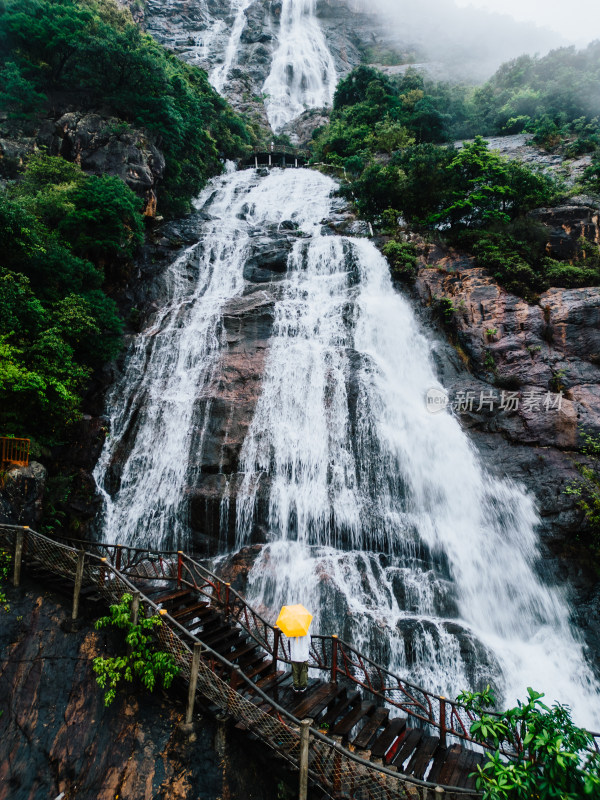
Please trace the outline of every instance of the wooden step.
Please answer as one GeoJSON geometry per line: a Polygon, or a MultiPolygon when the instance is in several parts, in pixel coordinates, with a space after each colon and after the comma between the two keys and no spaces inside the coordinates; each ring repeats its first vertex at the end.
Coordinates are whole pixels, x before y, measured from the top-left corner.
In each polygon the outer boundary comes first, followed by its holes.
{"type": "Polygon", "coordinates": [[[454,768],[448,780],[446,785],[453,786],[464,786],[464,784],[467,780],[470,771],[471,755],[470,751],[462,749],[456,760],[454,768]]]}
{"type": "Polygon", "coordinates": [[[392,759],[391,764],[397,767],[399,771],[403,771],[402,766],[407,759],[411,756],[413,752],[419,744],[423,736],[423,731],[419,729],[413,729],[407,728],[403,739],[396,753],[392,759]]]}
{"type": "Polygon", "coordinates": [[[468,774],[464,786],[469,789],[476,789],[477,770],[478,766],[483,767],[487,759],[486,755],[472,751],[471,752],[471,757],[468,774]]]}
{"type": "Polygon", "coordinates": [[[320,724],[325,724],[332,726],[341,716],[346,714],[350,708],[354,707],[360,702],[361,698],[360,692],[356,691],[353,691],[348,694],[347,692],[342,693],[338,702],[334,703],[331,709],[330,708],[320,721],[320,724]]]}
{"type": "Polygon", "coordinates": [[[162,604],[163,606],[177,602],[181,603],[184,598],[193,598],[194,596],[190,589],[180,589],[182,590],[170,591],[151,598],[156,605],[162,604]]]}
{"type": "Polygon", "coordinates": [[[429,781],[444,785],[448,785],[448,780],[452,775],[462,749],[459,744],[454,744],[446,749],[439,748],[434,759],[434,763],[431,771],[429,781]],[[441,763],[438,762],[438,754],[441,754],[441,763]]]}
{"type": "Polygon", "coordinates": [[[262,678],[256,684],[261,690],[268,694],[273,687],[274,687],[276,683],[283,679],[286,673],[282,669],[276,672],[262,678]]]}
{"type": "Polygon", "coordinates": [[[258,648],[258,644],[254,642],[250,642],[246,639],[243,639],[239,647],[235,649],[229,654],[228,659],[232,662],[238,662],[246,656],[254,651],[258,648]]]}
{"type": "Polygon", "coordinates": [[[386,724],[389,714],[389,710],[384,708],[378,708],[368,720],[354,739],[352,743],[356,748],[367,749],[371,741],[376,735],[381,727],[386,724]]]}
{"type": "Polygon", "coordinates": [[[437,749],[440,743],[439,737],[425,735],[422,739],[415,751],[406,769],[406,774],[411,775],[423,781],[428,766],[432,760],[437,749]]]}
{"type": "Polygon", "coordinates": [[[379,758],[383,759],[390,748],[399,736],[403,735],[406,728],[406,718],[398,717],[390,721],[384,730],[371,745],[371,752],[372,758],[379,758]]]}
{"type": "Polygon", "coordinates": [[[336,724],[331,731],[334,735],[338,735],[344,737],[348,736],[352,730],[364,717],[369,716],[375,711],[375,703],[368,701],[364,701],[359,705],[343,717],[341,721],[336,724]]]}
{"type": "Polygon", "coordinates": [[[184,606],[175,610],[171,612],[171,616],[181,622],[183,619],[194,618],[190,616],[194,614],[198,615],[198,611],[199,612],[208,607],[208,603],[194,603],[196,604],[184,606]]]}
{"type": "Polygon", "coordinates": [[[251,672],[245,673],[247,677],[252,680],[257,677],[264,675],[267,670],[272,670],[272,659],[269,658],[265,660],[254,666],[251,672]]]}
{"type": "Polygon", "coordinates": [[[330,683],[324,684],[329,687],[329,691],[316,703],[309,710],[307,717],[311,718],[315,721],[319,720],[320,715],[342,695],[346,695],[346,689],[338,684],[330,683]]]}
{"type": "Polygon", "coordinates": [[[294,709],[294,716],[300,719],[309,718],[315,719],[317,715],[313,710],[320,707],[319,714],[327,704],[326,702],[324,707],[320,704],[327,698],[335,697],[337,686],[327,683],[320,683],[314,690],[309,693],[308,690],[304,693],[297,695],[298,703],[294,709]],[[334,694],[332,694],[332,685],[334,688],[334,694]]]}

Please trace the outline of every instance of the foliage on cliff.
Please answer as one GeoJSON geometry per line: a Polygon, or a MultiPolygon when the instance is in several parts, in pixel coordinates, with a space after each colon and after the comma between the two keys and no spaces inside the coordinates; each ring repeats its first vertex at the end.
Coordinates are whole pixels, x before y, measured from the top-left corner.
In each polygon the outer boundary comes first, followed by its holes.
{"type": "Polygon", "coordinates": [[[589,563],[600,573],[600,436],[593,436],[585,431],[581,431],[582,444],[581,453],[586,458],[585,462],[578,462],[576,465],[582,479],[566,488],[565,493],[576,498],[577,505],[583,515],[583,523],[577,531],[576,538],[581,546],[589,563]]]}
{"type": "Polygon", "coordinates": [[[113,627],[124,632],[125,655],[111,657],[95,657],[93,666],[98,685],[106,691],[104,701],[106,706],[111,704],[122,681],[131,683],[137,678],[143,686],[151,692],[159,682],[164,688],[169,688],[179,671],[172,655],[157,649],[154,631],[163,624],[159,615],[145,617],[141,614],[136,622],[132,617],[132,595],[124,594],[119,603],[110,606],[110,615],[99,619],[96,623],[96,629],[113,627]]]}
{"type": "Polygon", "coordinates": [[[211,87],[204,72],[183,63],[145,34],[134,24],[128,11],[121,9],[111,0],[0,0],[0,107],[5,108],[15,117],[47,113],[55,114],[70,104],[81,110],[102,110],[145,130],[162,150],[166,159],[166,168],[159,200],[163,212],[175,215],[189,210],[189,198],[196,194],[209,177],[222,172],[221,159],[238,155],[251,139],[243,121],[211,87]]]}
{"type": "Polygon", "coordinates": [[[580,800],[599,796],[600,791],[600,755],[595,750],[592,735],[574,724],[568,706],[555,704],[551,707],[542,702],[544,695],[529,688],[526,700],[499,714],[489,711],[496,703],[489,686],[485,692],[477,693],[463,692],[457,700],[476,712],[478,718],[471,726],[471,733],[476,740],[496,747],[496,751],[482,767],[478,767],[477,788],[483,792],[483,800],[580,800]],[[507,760],[500,754],[502,743],[514,749],[516,757],[507,760]]]}
{"type": "MultiPolygon", "coordinates": [[[[394,209],[412,224],[445,236],[449,241],[473,252],[506,288],[531,300],[550,285],[570,287],[600,284],[600,253],[588,243],[574,264],[564,264],[548,258],[540,228],[524,217],[530,209],[554,204],[560,197],[560,188],[550,177],[517,161],[505,159],[491,150],[481,135],[458,149],[443,142],[455,124],[473,123],[474,111],[460,101],[452,116],[452,91],[440,84],[434,86],[410,71],[396,83],[372,68],[360,67],[341,82],[335,95],[334,108],[330,124],[316,133],[313,144],[314,160],[345,168],[349,192],[361,213],[379,223],[387,209],[394,209]]],[[[591,189],[596,185],[598,167],[597,158],[585,177],[591,189]]]]}
{"type": "Polygon", "coordinates": [[[87,176],[79,167],[60,158],[37,154],[29,160],[22,181],[0,192],[0,429],[4,432],[33,437],[47,446],[59,440],[67,424],[77,417],[81,399],[93,370],[115,355],[120,348],[122,325],[115,303],[103,290],[105,268],[109,263],[113,282],[118,278],[118,270],[127,270],[128,260],[143,237],[142,201],[118,178],[87,176]]]}

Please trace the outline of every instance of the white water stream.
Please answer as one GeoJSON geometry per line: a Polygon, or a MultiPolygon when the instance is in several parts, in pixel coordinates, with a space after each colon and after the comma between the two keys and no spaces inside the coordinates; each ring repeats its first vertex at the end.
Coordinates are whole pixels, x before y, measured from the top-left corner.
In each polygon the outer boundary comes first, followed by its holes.
{"type": "Polygon", "coordinates": [[[265,107],[271,126],[276,133],[289,122],[303,113],[307,109],[332,105],[337,80],[335,63],[315,13],[316,0],[283,0],[277,49],[274,54],[270,73],[265,82],[263,90],[266,95],[265,107]]]}
{"type": "MultiPolygon", "coordinates": [[[[273,335],[260,397],[241,455],[238,495],[222,499],[223,528],[234,512],[238,547],[252,541],[256,527],[267,530],[269,540],[249,573],[249,599],[274,619],[282,603],[302,602],[315,613],[314,632],[337,633],[408,678],[446,696],[493,681],[507,703],[523,696],[528,685],[572,706],[579,723],[600,727],[600,697],[577,633],[571,628],[567,601],[560,589],[546,585],[538,573],[537,514],[532,500],[516,484],[489,476],[451,413],[428,414],[424,393],[438,385],[431,362],[431,347],[406,300],[392,289],[387,264],[370,241],[322,235],[321,221],[331,215],[333,180],[309,170],[273,170],[267,178],[246,170],[213,181],[196,204],[211,215],[199,228],[199,241],[172,264],[167,275],[165,305],[131,347],[124,375],[108,398],[112,429],[95,473],[105,499],[103,539],[162,547],[183,546],[189,534],[186,494],[202,460],[203,435],[210,417],[210,383],[219,375],[220,357],[226,345],[221,318],[226,303],[244,292],[243,266],[252,237],[265,224],[293,220],[307,236],[293,247],[286,278],[278,286],[273,335]]],[[[268,118],[276,131],[305,109],[331,103],[336,80],[334,63],[314,13],[314,0],[283,0],[279,42],[265,87],[268,118]]],[[[222,68],[212,74],[215,85],[224,85],[234,60],[247,3],[237,0],[237,13],[222,68]]]]}
{"type": "Polygon", "coordinates": [[[211,83],[216,90],[222,94],[239,48],[241,36],[246,22],[245,12],[254,0],[232,0],[232,12],[235,12],[234,22],[229,37],[225,51],[223,63],[215,67],[211,72],[209,77],[211,83]]]}
{"type": "Polygon", "coordinates": [[[270,540],[249,574],[249,599],[274,618],[281,603],[301,602],[315,612],[314,631],[339,634],[424,687],[454,696],[460,689],[493,681],[508,701],[522,695],[529,684],[574,707],[577,718],[590,726],[600,720],[600,700],[580,642],[570,626],[568,604],[558,589],[547,587],[537,575],[536,513],[531,499],[516,485],[490,477],[479,462],[457,420],[448,412],[432,415],[426,410],[425,391],[438,385],[431,363],[429,342],[421,332],[408,302],[393,290],[386,261],[368,240],[321,235],[321,220],[330,216],[333,180],[309,170],[275,170],[262,179],[250,170],[218,179],[200,198],[213,218],[203,224],[199,240],[168,270],[169,301],[147,330],[135,340],[124,377],[110,395],[111,434],[95,474],[106,496],[104,539],[163,546],[183,543],[188,534],[185,492],[190,468],[201,462],[202,434],[211,407],[200,403],[226,345],[220,328],[223,304],[244,290],[243,263],[252,232],[263,223],[296,222],[307,235],[296,243],[275,309],[274,331],[262,391],[241,456],[242,485],[228,512],[236,511],[238,545],[250,542],[256,521],[268,528],[270,540]],[[257,520],[259,493],[267,497],[268,519],[257,520]],[[123,462],[120,482],[111,476],[112,461],[123,462]]]}

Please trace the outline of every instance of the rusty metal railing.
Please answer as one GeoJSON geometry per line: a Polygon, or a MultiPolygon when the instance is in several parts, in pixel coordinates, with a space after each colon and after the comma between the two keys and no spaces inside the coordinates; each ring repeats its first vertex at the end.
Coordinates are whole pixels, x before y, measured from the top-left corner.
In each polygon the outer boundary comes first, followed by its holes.
{"type": "Polygon", "coordinates": [[[0,466],[5,467],[9,465],[20,466],[29,466],[30,439],[25,439],[9,437],[0,437],[0,466]]]}
{"type": "MultiPolygon", "coordinates": [[[[497,749],[497,744],[479,742],[472,737],[470,729],[477,716],[474,712],[454,700],[430,692],[404,679],[370,659],[339,637],[314,635],[311,639],[309,667],[327,673],[329,681],[336,683],[341,680],[359,687],[381,702],[392,711],[403,713],[415,720],[417,724],[426,725],[439,731],[440,740],[445,743],[449,737],[469,742],[491,750],[497,749]]],[[[250,635],[274,662],[291,663],[289,641],[278,628],[270,623],[258,612],[226,581],[182,551],[152,551],[147,549],[69,539],[63,539],[78,548],[84,548],[105,558],[131,580],[160,580],[176,582],[179,588],[186,586],[197,592],[250,635]]],[[[499,749],[510,758],[523,751],[522,740],[518,736],[516,741],[506,742],[499,749]]],[[[595,748],[600,752],[600,734],[593,734],[595,748]]]]}
{"type": "MultiPolygon", "coordinates": [[[[194,686],[193,672],[198,693],[238,722],[238,726],[259,737],[264,746],[274,751],[297,771],[300,761],[300,721],[257,686],[250,678],[223,656],[202,642],[140,591],[131,574],[126,576],[114,567],[105,557],[55,541],[24,527],[0,524],[0,548],[14,550],[14,561],[20,572],[22,562],[33,561],[57,574],[81,584],[94,586],[107,603],[119,602],[125,593],[139,596],[139,613],[159,614],[164,624],[156,629],[160,647],[171,653],[183,679],[194,686]],[[200,659],[195,665],[193,652],[200,647],[200,659]]],[[[463,800],[481,798],[480,792],[459,787],[444,787],[394,771],[382,765],[365,760],[311,726],[309,732],[309,777],[330,800],[353,798],[360,800],[435,800],[443,787],[447,800],[463,800]]],[[[174,562],[175,570],[168,570],[170,579],[186,584],[184,560],[179,558],[174,562]]],[[[226,593],[220,602],[227,603],[226,593]]],[[[205,585],[213,586],[212,580],[205,585]]]]}

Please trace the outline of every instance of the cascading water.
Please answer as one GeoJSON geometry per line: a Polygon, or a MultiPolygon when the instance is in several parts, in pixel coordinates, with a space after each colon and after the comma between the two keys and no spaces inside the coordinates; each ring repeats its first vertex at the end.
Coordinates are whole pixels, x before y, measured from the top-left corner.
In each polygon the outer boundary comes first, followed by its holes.
{"type": "Polygon", "coordinates": [[[246,20],[245,13],[246,9],[252,4],[253,0],[232,0],[232,11],[235,11],[235,18],[225,51],[225,55],[223,63],[215,67],[210,74],[210,81],[214,87],[218,92],[223,93],[227,80],[239,48],[240,40],[246,20]]]}
{"type": "Polygon", "coordinates": [[[269,540],[249,572],[249,598],[274,619],[281,603],[301,601],[315,612],[314,632],[337,633],[427,688],[452,696],[460,689],[493,681],[510,701],[530,684],[573,706],[578,719],[591,726],[598,723],[600,701],[579,640],[570,627],[567,603],[558,589],[547,587],[536,574],[536,512],[530,499],[514,484],[489,477],[479,463],[456,419],[448,411],[433,416],[426,410],[425,391],[438,385],[430,362],[430,348],[406,300],[393,291],[386,262],[368,240],[322,235],[321,220],[331,215],[333,181],[311,170],[274,170],[265,178],[249,170],[216,180],[198,201],[211,218],[200,224],[199,241],[174,262],[167,274],[168,302],[131,349],[123,378],[110,395],[111,432],[95,474],[105,494],[104,539],[162,547],[184,544],[189,534],[185,495],[195,465],[202,463],[202,438],[211,406],[202,402],[206,387],[219,372],[220,356],[226,346],[221,319],[225,303],[244,291],[243,269],[249,243],[258,226],[294,221],[302,232],[289,259],[289,273],[277,284],[274,329],[260,398],[242,450],[237,494],[222,513],[235,513],[239,546],[251,540],[256,523],[268,528],[269,540]]]}
{"type": "Polygon", "coordinates": [[[316,0],[283,0],[281,12],[278,46],[273,58],[270,73],[265,82],[263,90],[266,95],[265,106],[270,125],[276,133],[288,123],[309,108],[328,106],[332,103],[337,79],[334,61],[315,13],[316,0]]]}
{"type": "Polygon", "coordinates": [[[288,173],[272,177],[272,218],[282,220],[280,206],[286,196],[312,198],[314,217],[303,212],[302,229],[312,234],[310,240],[298,242],[289,263],[289,275],[275,310],[275,328],[261,395],[242,453],[240,470],[245,476],[235,504],[239,547],[250,541],[261,495],[268,494],[268,527],[270,540],[249,574],[250,601],[274,614],[283,603],[302,602],[315,612],[315,631],[338,634],[427,687],[452,696],[465,687],[492,681],[511,701],[530,684],[547,691],[549,696],[571,704],[579,718],[590,724],[599,718],[600,699],[580,643],[570,628],[568,605],[559,590],[546,587],[536,574],[536,514],[531,500],[516,485],[486,475],[455,418],[449,413],[430,415],[424,402],[427,390],[438,386],[431,364],[429,347],[407,302],[392,290],[387,264],[370,241],[320,235],[320,221],[328,215],[332,181],[317,174],[288,173]]]}

